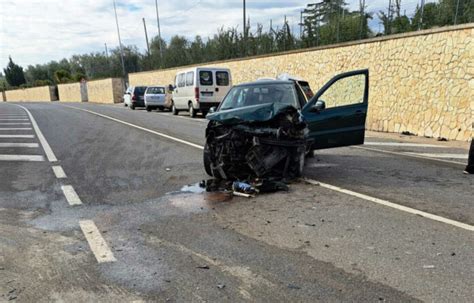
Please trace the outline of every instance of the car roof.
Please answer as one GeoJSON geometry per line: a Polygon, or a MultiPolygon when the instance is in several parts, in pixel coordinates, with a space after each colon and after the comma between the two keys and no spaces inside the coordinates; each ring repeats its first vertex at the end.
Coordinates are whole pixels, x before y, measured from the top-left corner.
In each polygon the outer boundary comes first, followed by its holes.
{"type": "Polygon", "coordinates": [[[261,79],[263,80],[259,80],[251,82],[243,83],[234,86],[237,86],[235,87],[248,86],[253,86],[264,85],[283,84],[294,84],[294,82],[290,80],[281,80],[265,79],[261,79]]]}

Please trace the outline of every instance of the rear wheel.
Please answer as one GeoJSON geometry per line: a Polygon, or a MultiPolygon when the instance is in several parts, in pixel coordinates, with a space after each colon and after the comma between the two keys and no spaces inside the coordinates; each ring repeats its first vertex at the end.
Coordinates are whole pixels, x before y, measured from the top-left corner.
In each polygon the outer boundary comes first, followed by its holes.
{"type": "Polygon", "coordinates": [[[207,110],[202,110],[204,111],[201,111],[204,118],[207,116],[208,112],[207,110]]]}
{"type": "Polygon", "coordinates": [[[151,112],[152,110],[152,108],[148,106],[146,106],[146,110],[147,112],[151,112]]]}
{"type": "Polygon", "coordinates": [[[135,110],[135,105],[131,104],[130,107],[130,109],[135,110]]]}
{"type": "Polygon", "coordinates": [[[159,111],[163,111],[164,109],[164,107],[159,107],[158,109],[159,111]]]}
{"type": "Polygon", "coordinates": [[[189,103],[189,116],[192,118],[196,117],[196,110],[194,108],[192,103],[189,103]]]}

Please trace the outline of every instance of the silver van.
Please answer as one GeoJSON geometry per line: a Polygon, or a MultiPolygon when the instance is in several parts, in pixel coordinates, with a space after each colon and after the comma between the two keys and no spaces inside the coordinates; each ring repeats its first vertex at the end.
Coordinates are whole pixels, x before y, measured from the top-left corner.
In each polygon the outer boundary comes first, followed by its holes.
{"type": "Polygon", "coordinates": [[[191,117],[195,117],[197,112],[201,112],[205,116],[211,107],[218,107],[218,106],[232,86],[232,80],[230,70],[226,68],[204,67],[197,67],[179,71],[176,76],[173,92],[173,97],[172,112],[175,115],[184,110],[188,111],[191,117]]]}
{"type": "Polygon", "coordinates": [[[148,112],[154,109],[158,109],[162,111],[165,109],[170,109],[172,104],[172,97],[168,87],[162,86],[149,86],[146,90],[144,95],[145,107],[148,112]]]}

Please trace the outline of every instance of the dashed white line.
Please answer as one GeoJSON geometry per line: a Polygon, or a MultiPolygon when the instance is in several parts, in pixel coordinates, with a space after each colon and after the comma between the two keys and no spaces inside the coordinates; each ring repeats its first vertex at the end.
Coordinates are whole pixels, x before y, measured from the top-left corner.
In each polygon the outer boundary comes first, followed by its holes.
{"type": "Polygon", "coordinates": [[[57,162],[57,159],[46,139],[39,128],[34,118],[27,108],[24,107],[20,105],[15,105],[23,109],[28,115],[35,131],[42,146],[45,152],[47,157],[50,162],[57,162]]]}
{"type": "Polygon", "coordinates": [[[74,189],[71,185],[62,185],[61,188],[65,196],[67,201],[71,206],[82,205],[82,201],[81,200],[74,189]]]}
{"type": "Polygon", "coordinates": [[[373,197],[363,194],[359,193],[336,186],[309,179],[304,179],[304,181],[310,184],[314,185],[318,185],[325,188],[359,198],[368,201],[392,208],[412,214],[417,215],[433,220],[461,228],[470,231],[474,231],[474,226],[453,220],[429,213],[404,206],[381,199],[373,197]]]}
{"type": "Polygon", "coordinates": [[[407,154],[420,156],[433,158],[450,159],[462,159],[466,160],[468,159],[468,155],[467,154],[463,154],[443,153],[422,153],[406,152],[407,154]]]}
{"type": "Polygon", "coordinates": [[[40,162],[45,160],[43,156],[39,155],[16,155],[4,154],[0,154],[0,161],[17,161],[36,162],[40,162]]]}
{"type": "Polygon", "coordinates": [[[56,177],[56,178],[60,179],[64,178],[68,178],[67,177],[64,171],[61,166],[52,166],[53,171],[56,177]]]}
{"type": "Polygon", "coordinates": [[[79,223],[82,231],[94,255],[99,263],[110,262],[115,262],[116,260],[112,252],[108,246],[105,240],[102,236],[94,222],[90,220],[81,220],[79,223]]]}
{"type": "Polygon", "coordinates": [[[384,146],[403,147],[424,147],[443,148],[448,148],[445,146],[430,144],[413,143],[395,142],[365,142],[364,145],[375,146],[384,146]]]}
{"type": "Polygon", "coordinates": [[[37,143],[0,143],[0,147],[5,148],[14,148],[18,147],[23,148],[38,148],[39,146],[39,144],[37,143]]]}
{"type": "Polygon", "coordinates": [[[0,135],[0,138],[28,138],[32,139],[30,138],[35,138],[35,136],[33,135],[0,135]]]}
{"type": "Polygon", "coordinates": [[[19,130],[32,130],[32,128],[0,128],[0,131],[4,131],[19,130]]]}

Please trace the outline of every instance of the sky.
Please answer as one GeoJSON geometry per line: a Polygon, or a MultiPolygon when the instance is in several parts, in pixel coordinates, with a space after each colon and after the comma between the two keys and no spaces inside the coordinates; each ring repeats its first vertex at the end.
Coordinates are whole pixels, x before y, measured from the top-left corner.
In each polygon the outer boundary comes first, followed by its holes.
{"type": "MultiPolygon", "coordinates": [[[[70,57],[75,54],[104,51],[104,42],[110,49],[119,46],[118,41],[112,0],[0,0],[0,68],[5,67],[11,54],[13,61],[25,68],[29,65],[39,64],[70,57]]],[[[212,36],[221,26],[242,28],[242,0],[174,0],[170,1],[158,0],[162,37],[168,41],[171,36],[178,34],[192,39],[196,34],[205,37],[212,36]]],[[[157,35],[155,0],[116,0],[122,43],[126,45],[134,44],[143,52],[146,48],[142,18],[146,18],[149,39],[157,35]]],[[[299,33],[299,12],[308,4],[316,1],[288,0],[247,0],[247,14],[254,29],[257,23],[262,23],[267,30],[271,18],[274,25],[282,25],[285,14],[295,33],[299,33]]],[[[371,12],[387,10],[388,0],[366,0],[367,10],[371,12]]],[[[402,10],[406,8],[408,15],[413,12],[419,0],[402,0],[402,10]]],[[[369,24],[375,32],[384,28],[379,25],[379,20],[375,18],[369,24]]],[[[359,0],[346,0],[351,9],[357,9],[359,0]]]]}

